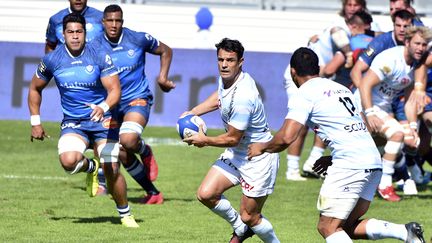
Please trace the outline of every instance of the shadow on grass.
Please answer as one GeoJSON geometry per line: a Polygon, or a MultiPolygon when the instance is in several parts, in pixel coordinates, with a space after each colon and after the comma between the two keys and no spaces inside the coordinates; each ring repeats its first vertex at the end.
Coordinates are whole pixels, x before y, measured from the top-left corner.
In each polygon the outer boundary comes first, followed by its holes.
{"type": "MultiPolygon", "coordinates": [[[[74,223],[86,224],[87,223],[103,223],[110,222],[113,224],[121,224],[120,219],[119,217],[115,217],[112,216],[108,217],[97,217],[89,218],[69,217],[50,217],[51,220],[58,221],[65,220],[70,221],[70,220],[74,223]]],[[[143,220],[137,219],[135,219],[137,223],[139,223],[143,222],[143,220]]]]}
{"type": "MultiPolygon", "coordinates": [[[[195,202],[196,200],[197,199],[183,198],[178,198],[164,197],[164,202],[195,202]]],[[[144,198],[142,197],[128,197],[128,201],[132,203],[141,204],[140,201],[144,198]]]]}

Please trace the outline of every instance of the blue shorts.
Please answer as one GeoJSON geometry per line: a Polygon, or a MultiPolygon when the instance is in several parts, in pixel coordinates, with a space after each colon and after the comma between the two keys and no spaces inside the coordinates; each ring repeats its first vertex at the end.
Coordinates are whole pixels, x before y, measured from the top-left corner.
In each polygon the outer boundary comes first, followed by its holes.
{"type": "Polygon", "coordinates": [[[407,119],[404,108],[405,104],[405,97],[402,93],[402,95],[399,95],[393,99],[392,104],[392,110],[394,114],[396,120],[401,121],[406,121],[407,119]]]}
{"type": "Polygon", "coordinates": [[[118,115],[120,123],[124,122],[123,121],[124,116],[128,113],[132,112],[136,112],[143,116],[146,120],[147,122],[148,120],[150,115],[150,111],[151,105],[146,99],[137,98],[130,102],[126,105],[119,108],[119,113],[118,115]]]}
{"type": "Polygon", "coordinates": [[[68,119],[64,119],[61,124],[61,132],[60,136],[71,133],[78,134],[84,138],[89,144],[89,147],[93,147],[94,143],[98,141],[103,139],[107,139],[117,141],[119,140],[119,124],[116,120],[111,118],[111,116],[107,116],[100,122],[94,122],[90,120],[68,119]]]}

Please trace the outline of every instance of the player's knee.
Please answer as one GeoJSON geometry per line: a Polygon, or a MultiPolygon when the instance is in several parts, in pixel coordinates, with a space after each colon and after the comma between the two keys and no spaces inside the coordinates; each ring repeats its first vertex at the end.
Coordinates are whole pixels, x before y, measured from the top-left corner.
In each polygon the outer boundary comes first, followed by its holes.
{"type": "Polygon", "coordinates": [[[60,153],[59,159],[62,166],[66,173],[71,174],[75,174],[79,172],[83,166],[84,164],[84,158],[82,154],[72,153],[62,153],[61,155],[60,153]]]}
{"type": "Polygon", "coordinates": [[[126,150],[131,151],[137,151],[138,149],[140,137],[135,133],[124,133],[120,135],[120,143],[122,147],[126,150]]]}
{"type": "Polygon", "coordinates": [[[399,154],[402,149],[403,145],[403,143],[401,142],[392,141],[388,141],[384,148],[384,152],[388,154],[399,154]]]}
{"type": "Polygon", "coordinates": [[[196,196],[199,201],[203,204],[210,208],[215,206],[218,200],[218,198],[216,194],[212,191],[204,187],[200,187],[197,192],[196,196]]]}
{"type": "Polygon", "coordinates": [[[252,227],[258,224],[261,217],[261,215],[259,214],[251,214],[249,213],[245,210],[244,209],[242,213],[241,211],[241,219],[244,223],[250,227],[252,227]]]}

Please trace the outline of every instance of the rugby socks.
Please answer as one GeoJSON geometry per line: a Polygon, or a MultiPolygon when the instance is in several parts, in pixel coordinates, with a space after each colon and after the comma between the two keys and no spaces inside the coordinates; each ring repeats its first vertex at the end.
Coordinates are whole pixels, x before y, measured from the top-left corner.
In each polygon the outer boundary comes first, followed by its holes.
{"type": "Polygon", "coordinates": [[[393,175],[395,170],[394,169],[395,162],[384,159],[382,159],[383,165],[383,172],[379,186],[379,189],[384,189],[387,187],[392,186],[392,175],[393,175]]]}
{"type": "Polygon", "coordinates": [[[97,179],[98,177],[99,186],[102,186],[106,188],[106,180],[104,175],[103,170],[102,168],[98,168],[98,172],[97,179]]]}
{"type": "Polygon", "coordinates": [[[342,242],[346,243],[349,242],[353,242],[346,232],[342,230],[343,231],[339,231],[332,234],[325,239],[326,241],[326,243],[338,243],[342,242]]]}
{"type": "Polygon", "coordinates": [[[258,237],[264,242],[278,243],[280,242],[276,235],[270,222],[264,217],[262,217],[260,223],[252,227],[251,228],[258,237]]]}
{"type": "Polygon", "coordinates": [[[298,171],[299,169],[299,162],[300,158],[299,156],[291,155],[287,155],[287,165],[288,171],[298,171]]]}
{"type": "Polygon", "coordinates": [[[128,172],[139,185],[145,190],[147,194],[155,195],[159,194],[159,192],[154,185],[148,178],[146,174],[144,165],[137,159],[135,159],[135,160],[129,167],[125,167],[125,168],[128,172]]]}
{"type": "Polygon", "coordinates": [[[126,217],[124,216],[129,216],[131,215],[130,210],[130,209],[129,205],[125,205],[127,206],[117,206],[117,210],[121,218],[126,217]]]}
{"type": "Polygon", "coordinates": [[[88,164],[88,169],[87,167],[86,173],[93,173],[96,167],[96,166],[95,162],[91,159],[84,158],[86,159],[83,160],[87,160],[88,164]]]}
{"type": "Polygon", "coordinates": [[[306,165],[311,168],[312,168],[314,164],[323,154],[325,150],[326,149],[317,146],[313,146],[313,147],[310,154],[308,158],[305,162],[305,166],[306,165]]]}
{"type": "Polygon", "coordinates": [[[145,143],[143,139],[141,139],[140,142],[140,147],[138,153],[143,156],[145,157],[149,155],[150,151],[149,148],[148,150],[146,145],[145,147],[145,143]]]}
{"type": "Polygon", "coordinates": [[[375,240],[387,238],[391,238],[398,239],[402,241],[406,241],[408,233],[406,228],[405,225],[401,224],[396,224],[385,221],[374,219],[373,218],[368,220],[365,227],[366,227],[366,232],[368,239],[375,240]]]}
{"type": "Polygon", "coordinates": [[[228,200],[222,195],[221,198],[216,206],[212,209],[211,210],[218,215],[227,221],[233,228],[236,234],[240,236],[244,235],[247,229],[247,225],[242,221],[240,216],[237,211],[233,208],[228,200]]]}

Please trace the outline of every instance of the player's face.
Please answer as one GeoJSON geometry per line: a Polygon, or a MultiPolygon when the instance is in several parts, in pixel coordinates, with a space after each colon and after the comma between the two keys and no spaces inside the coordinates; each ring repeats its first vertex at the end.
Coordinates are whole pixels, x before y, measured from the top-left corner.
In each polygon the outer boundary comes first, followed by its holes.
{"type": "Polygon", "coordinates": [[[120,37],[123,23],[122,14],[121,12],[110,12],[105,14],[103,21],[104,29],[105,29],[105,33],[109,39],[115,39],[120,37]]]}
{"type": "Polygon", "coordinates": [[[87,0],[69,0],[71,9],[76,12],[81,12],[87,5],[87,0]]]}
{"type": "Polygon", "coordinates": [[[427,49],[427,44],[428,44],[424,38],[418,33],[416,33],[410,41],[406,41],[405,45],[406,45],[410,57],[417,61],[419,61],[425,53],[427,49]]]}
{"type": "Polygon", "coordinates": [[[84,47],[85,43],[85,30],[81,23],[71,22],[66,25],[66,28],[63,33],[64,35],[65,42],[69,50],[74,56],[78,54],[79,55],[84,47]]]}
{"type": "Polygon", "coordinates": [[[400,1],[390,2],[390,15],[393,16],[395,12],[400,11],[398,10],[403,10],[407,9],[407,7],[404,2],[403,0],[398,0],[400,1]]]}
{"type": "Polygon", "coordinates": [[[404,20],[400,18],[396,17],[394,23],[394,34],[397,41],[403,43],[404,41],[406,29],[412,25],[411,22],[411,20],[404,20]]]}
{"type": "Polygon", "coordinates": [[[225,50],[221,49],[218,52],[218,67],[219,73],[222,79],[225,83],[234,82],[240,73],[243,62],[243,57],[239,60],[237,56],[237,53],[233,52],[229,52],[225,50]]]}
{"type": "Polygon", "coordinates": [[[359,4],[358,4],[356,0],[348,0],[344,7],[345,13],[345,18],[347,19],[351,17],[355,12],[362,10],[362,6],[359,4]]]}

